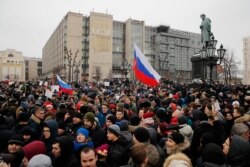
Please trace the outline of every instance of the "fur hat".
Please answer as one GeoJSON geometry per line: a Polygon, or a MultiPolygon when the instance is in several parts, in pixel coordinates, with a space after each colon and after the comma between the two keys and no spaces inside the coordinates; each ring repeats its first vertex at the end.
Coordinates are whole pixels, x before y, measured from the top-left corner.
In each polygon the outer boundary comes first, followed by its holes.
{"type": "Polygon", "coordinates": [[[140,142],[145,142],[149,141],[150,137],[149,133],[147,129],[143,127],[139,127],[135,129],[137,130],[134,131],[134,135],[136,139],[140,142]]]}
{"type": "Polygon", "coordinates": [[[88,112],[84,115],[84,119],[86,119],[92,123],[96,122],[95,121],[95,117],[94,113],[90,112],[88,112]]]}
{"type": "Polygon", "coordinates": [[[167,137],[171,139],[177,144],[183,143],[185,138],[184,137],[183,135],[178,132],[173,132],[167,137]]]}
{"type": "Polygon", "coordinates": [[[120,134],[120,127],[118,125],[114,124],[115,125],[110,125],[108,129],[108,131],[112,133],[117,136],[121,135],[120,134]]]}

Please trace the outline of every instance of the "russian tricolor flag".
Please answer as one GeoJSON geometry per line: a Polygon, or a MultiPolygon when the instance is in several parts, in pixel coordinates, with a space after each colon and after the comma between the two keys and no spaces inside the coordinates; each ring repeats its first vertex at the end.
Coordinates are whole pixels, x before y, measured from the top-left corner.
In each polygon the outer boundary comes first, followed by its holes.
{"type": "Polygon", "coordinates": [[[57,75],[58,84],[59,84],[61,91],[69,94],[70,96],[73,92],[73,91],[72,87],[65,82],[57,75]]]}
{"type": "Polygon", "coordinates": [[[136,78],[145,84],[149,86],[155,86],[159,84],[161,76],[155,71],[144,55],[136,44],[134,44],[134,57],[133,68],[136,78]]]}

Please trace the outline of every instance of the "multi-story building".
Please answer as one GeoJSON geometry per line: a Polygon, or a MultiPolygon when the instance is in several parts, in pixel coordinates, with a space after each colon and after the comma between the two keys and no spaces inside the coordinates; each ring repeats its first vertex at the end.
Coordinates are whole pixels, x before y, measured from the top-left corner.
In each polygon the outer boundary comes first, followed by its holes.
{"type": "Polygon", "coordinates": [[[25,67],[25,80],[28,81],[33,81],[38,79],[42,79],[40,78],[38,78],[42,76],[42,59],[40,58],[34,58],[24,57],[25,67]]]}
{"type": "MultiPolygon", "coordinates": [[[[69,12],[64,18],[48,40],[43,49],[43,74],[49,74],[58,73],[66,77],[67,80],[78,80],[80,76],[85,77],[90,80],[96,80],[113,77],[119,78],[124,77],[122,62],[127,61],[130,66],[133,62],[133,47],[135,42],[151,63],[154,68],[158,71],[163,78],[167,78],[173,80],[185,82],[190,81],[192,77],[192,66],[190,59],[194,54],[198,53],[201,47],[200,38],[200,34],[173,29],[169,26],[165,25],[153,26],[148,26],[142,21],[130,19],[124,22],[113,20],[113,15],[91,12],[89,16],[83,16],[82,14],[69,12]],[[66,46],[67,50],[64,49],[66,46]]],[[[128,77],[133,77],[133,73],[129,72],[128,77]]]]}
{"type": "Polygon", "coordinates": [[[3,51],[0,51],[0,80],[4,80],[19,81],[24,81],[25,79],[24,60],[22,52],[14,50],[15,49],[7,49],[3,51]]]}
{"type": "Polygon", "coordinates": [[[243,84],[245,84],[250,85],[250,37],[247,37],[243,39],[243,57],[244,67],[243,78],[243,82],[242,80],[243,84]]]}

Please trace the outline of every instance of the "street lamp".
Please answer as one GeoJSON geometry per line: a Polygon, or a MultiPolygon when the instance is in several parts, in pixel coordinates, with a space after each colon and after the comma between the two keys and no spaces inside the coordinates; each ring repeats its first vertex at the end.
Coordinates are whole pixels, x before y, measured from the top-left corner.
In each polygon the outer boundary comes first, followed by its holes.
{"type": "Polygon", "coordinates": [[[213,67],[222,63],[221,62],[221,61],[224,57],[226,50],[225,48],[224,50],[222,43],[219,49],[217,49],[217,55],[215,54],[216,50],[217,40],[214,39],[214,37],[213,35],[209,41],[207,46],[203,46],[201,50],[200,51],[200,55],[202,63],[202,67],[203,77],[204,80],[206,76],[207,78],[206,70],[206,66],[207,64],[210,68],[210,80],[212,83],[212,79],[213,67]],[[217,64],[218,59],[219,61],[220,59],[219,64],[217,64]]]}
{"type": "Polygon", "coordinates": [[[124,75],[125,79],[127,78],[127,75],[131,68],[131,66],[128,62],[127,60],[124,60],[122,63],[120,68],[123,75],[124,75]]]}

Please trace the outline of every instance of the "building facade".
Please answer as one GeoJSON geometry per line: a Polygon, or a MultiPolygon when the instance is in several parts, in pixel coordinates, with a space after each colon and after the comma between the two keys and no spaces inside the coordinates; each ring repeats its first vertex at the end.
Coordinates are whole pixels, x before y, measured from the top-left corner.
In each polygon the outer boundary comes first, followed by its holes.
{"type": "Polygon", "coordinates": [[[25,80],[28,81],[33,81],[39,79],[41,79],[42,73],[42,59],[40,58],[32,58],[26,57],[24,58],[25,66],[25,80]]]}
{"type": "Polygon", "coordinates": [[[79,80],[81,78],[85,78],[89,80],[96,80],[113,77],[118,78],[127,77],[134,78],[130,68],[125,74],[122,67],[122,62],[127,61],[131,68],[133,62],[133,53],[134,43],[136,43],[154,67],[163,78],[169,79],[181,82],[189,82],[192,78],[192,65],[190,60],[193,55],[198,53],[201,47],[200,39],[200,34],[173,29],[169,26],[164,25],[154,26],[149,26],[145,25],[144,21],[129,19],[124,22],[113,20],[113,15],[91,12],[89,16],[83,16],[82,14],[69,12],[62,20],[45,45],[43,49],[43,74],[48,75],[59,74],[69,81],[79,80]],[[71,54],[71,61],[66,57],[71,54]],[[67,51],[63,50],[66,46],[67,51]]]}
{"type": "Polygon", "coordinates": [[[15,49],[7,49],[3,51],[0,51],[0,80],[4,80],[19,81],[24,81],[25,79],[24,59],[22,52],[14,50],[15,49]]]}
{"type": "Polygon", "coordinates": [[[247,37],[243,39],[243,58],[244,62],[243,60],[244,65],[243,80],[243,82],[242,80],[243,84],[245,84],[250,85],[250,37],[247,37]]]}

